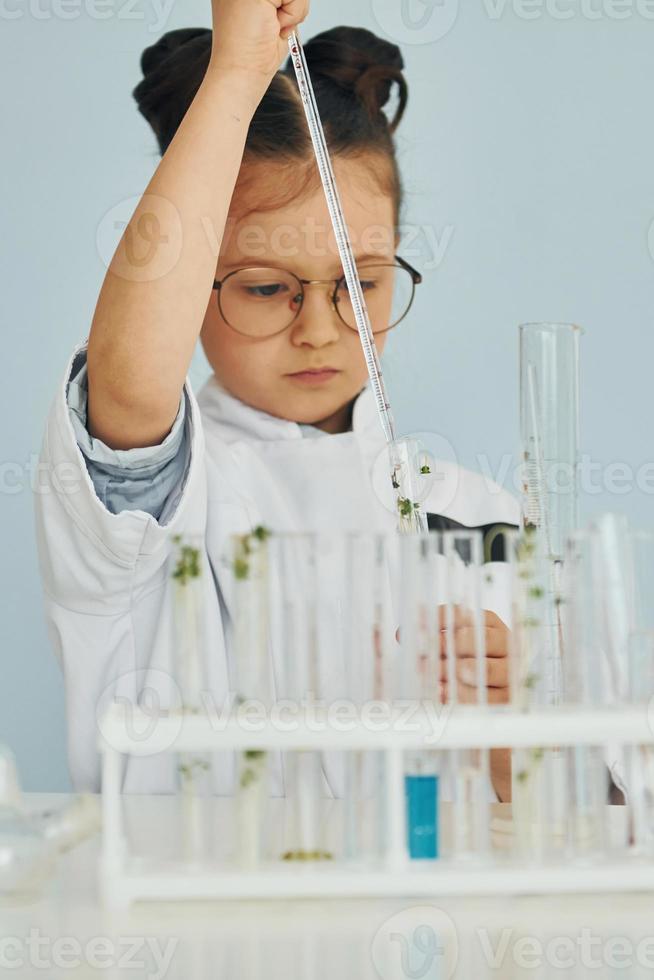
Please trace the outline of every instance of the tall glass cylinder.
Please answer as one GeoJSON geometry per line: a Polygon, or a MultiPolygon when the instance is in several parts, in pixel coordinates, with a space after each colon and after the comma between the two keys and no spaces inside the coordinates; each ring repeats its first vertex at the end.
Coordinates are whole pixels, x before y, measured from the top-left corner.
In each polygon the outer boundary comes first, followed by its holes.
{"type": "Polygon", "coordinates": [[[579,413],[579,341],[582,331],[578,326],[570,324],[532,323],[520,327],[520,411],[523,460],[523,524],[525,529],[533,532],[533,544],[544,566],[544,620],[539,629],[549,702],[560,703],[562,687],[562,655],[561,578],[566,538],[578,525],[579,413]]]}
{"type": "Polygon", "coordinates": [[[554,560],[563,560],[566,536],[578,526],[579,410],[579,341],[583,331],[577,325],[553,323],[529,323],[520,326],[520,411],[524,469],[523,492],[523,524],[536,528],[543,539],[547,555],[554,560]]]}

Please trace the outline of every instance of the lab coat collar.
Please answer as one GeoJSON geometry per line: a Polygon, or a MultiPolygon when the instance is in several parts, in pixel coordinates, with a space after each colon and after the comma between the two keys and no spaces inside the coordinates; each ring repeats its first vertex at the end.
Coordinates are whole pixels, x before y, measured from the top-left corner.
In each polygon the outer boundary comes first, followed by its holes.
{"type": "MultiPolygon", "coordinates": [[[[293,421],[277,417],[248,405],[227,391],[213,374],[205,383],[198,393],[197,399],[203,415],[211,421],[226,442],[233,442],[244,438],[267,441],[299,440],[305,438],[301,426],[293,421]]],[[[378,436],[379,441],[383,442],[383,433],[378,417],[373,393],[368,382],[354,400],[351,432],[331,435],[332,440],[352,435],[371,437],[378,436]]]]}

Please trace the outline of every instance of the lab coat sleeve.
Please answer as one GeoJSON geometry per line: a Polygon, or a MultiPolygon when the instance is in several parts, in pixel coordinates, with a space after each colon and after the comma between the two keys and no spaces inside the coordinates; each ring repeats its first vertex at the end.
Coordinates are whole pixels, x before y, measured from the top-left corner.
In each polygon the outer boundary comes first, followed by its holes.
{"type": "Polygon", "coordinates": [[[68,385],[67,398],[70,416],[77,443],[82,452],[97,495],[111,513],[116,514],[124,510],[141,510],[153,515],[161,525],[166,523],[177,505],[187,471],[190,451],[189,427],[186,423],[187,397],[182,393],[177,414],[170,432],[158,445],[124,450],[114,450],[92,435],[88,428],[87,410],[88,400],[88,375],[85,350],[79,354],[79,366],[75,366],[68,385]]]}
{"type": "Polygon", "coordinates": [[[116,690],[120,679],[150,667],[157,648],[157,626],[165,612],[172,538],[177,534],[205,536],[207,515],[204,441],[199,409],[189,384],[184,385],[189,411],[190,457],[177,505],[164,524],[142,510],[127,510],[113,515],[98,497],[74,433],[67,403],[67,384],[79,347],[74,353],[48,413],[39,460],[39,478],[35,496],[36,533],[47,626],[52,645],[64,673],[70,773],[75,789],[99,790],[96,707],[108,690],[116,690]]]}

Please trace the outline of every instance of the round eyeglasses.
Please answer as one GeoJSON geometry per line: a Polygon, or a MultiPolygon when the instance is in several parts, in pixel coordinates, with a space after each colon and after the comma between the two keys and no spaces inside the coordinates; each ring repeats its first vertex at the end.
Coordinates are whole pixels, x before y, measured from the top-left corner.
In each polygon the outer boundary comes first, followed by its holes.
{"type": "MultiPolygon", "coordinates": [[[[308,280],[300,278],[290,271],[265,267],[249,267],[236,270],[214,282],[220,312],[224,320],[238,333],[255,338],[270,337],[289,328],[301,311],[307,285],[333,284],[334,288],[331,298],[332,307],[346,326],[356,331],[357,325],[345,277],[322,280],[308,280]]],[[[396,326],[407,314],[413,302],[416,286],[422,282],[421,274],[400,257],[395,255],[395,262],[363,263],[357,269],[374,335],[383,333],[396,326]]]]}

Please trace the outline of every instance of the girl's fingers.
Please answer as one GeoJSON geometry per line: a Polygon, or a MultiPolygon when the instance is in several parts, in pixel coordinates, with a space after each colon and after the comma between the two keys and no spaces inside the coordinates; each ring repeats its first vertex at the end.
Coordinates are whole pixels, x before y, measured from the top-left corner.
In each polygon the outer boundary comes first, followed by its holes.
{"type": "MultiPolygon", "coordinates": [[[[459,605],[452,605],[450,617],[452,626],[456,629],[466,626],[472,626],[474,623],[474,618],[470,610],[463,606],[459,605]]],[[[493,612],[489,610],[482,610],[483,616],[483,624],[486,628],[497,629],[508,629],[505,623],[493,612]]],[[[439,629],[447,629],[449,625],[448,620],[448,605],[438,605],[439,629]]]]}
{"type": "MultiPolygon", "coordinates": [[[[508,661],[503,658],[487,658],[486,663],[486,687],[491,688],[501,688],[509,686],[509,670],[508,661]]],[[[458,683],[476,690],[476,659],[472,657],[461,657],[456,660],[456,675],[458,683]]],[[[447,662],[441,660],[439,681],[445,685],[449,678],[447,662]]]]}
{"type": "Polygon", "coordinates": [[[279,6],[278,13],[278,18],[280,27],[284,33],[290,28],[294,28],[304,21],[307,17],[309,5],[308,0],[287,0],[279,6]]]}
{"type": "MultiPolygon", "coordinates": [[[[440,636],[441,656],[446,656],[446,638],[448,629],[452,627],[455,637],[455,650],[456,644],[465,650],[458,635],[464,630],[469,630],[464,634],[465,642],[469,645],[468,653],[473,655],[475,648],[475,642],[474,621],[471,613],[462,606],[455,605],[451,606],[450,623],[448,623],[447,606],[441,604],[438,608],[438,613],[440,636]]],[[[502,633],[506,638],[506,651],[499,653],[488,654],[495,656],[505,656],[508,648],[509,629],[493,611],[483,610],[483,624],[486,631],[487,645],[497,651],[499,642],[495,632],[502,633]],[[489,643],[489,632],[493,633],[489,643]]],[[[396,640],[401,643],[400,629],[399,626],[395,633],[396,640]]]]}
{"type": "Polygon", "coordinates": [[[463,607],[459,605],[453,605],[449,607],[446,605],[438,605],[439,629],[444,630],[451,626],[455,629],[466,625],[470,625],[473,621],[471,613],[463,607]],[[448,617],[448,607],[451,611],[448,617]]]}
{"type": "MultiPolygon", "coordinates": [[[[486,687],[491,688],[499,688],[508,687],[509,679],[508,662],[504,658],[486,659],[486,687]]],[[[462,684],[476,689],[476,663],[474,658],[466,657],[457,660],[457,667],[456,674],[458,681],[462,684]]]]}
{"type": "MultiPolygon", "coordinates": [[[[504,657],[508,656],[509,632],[506,627],[498,628],[487,628],[485,630],[485,650],[486,656],[495,657],[504,657]]],[[[477,646],[475,629],[469,626],[465,626],[454,630],[454,651],[457,657],[464,656],[474,656],[477,646]]],[[[440,640],[441,656],[447,656],[447,633],[442,631],[440,640]]]]}
{"type": "MultiPolygon", "coordinates": [[[[509,687],[492,687],[487,689],[486,700],[487,704],[506,704],[509,700],[509,687]]],[[[476,688],[461,684],[457,684],[457,702],[461,704],[476,704],[478,700],[476,688]]],[[[440,685],[440,701],[443,705],[449,703],[449,689],[447,683],[440,685]]]]}

